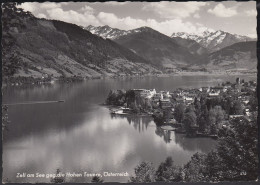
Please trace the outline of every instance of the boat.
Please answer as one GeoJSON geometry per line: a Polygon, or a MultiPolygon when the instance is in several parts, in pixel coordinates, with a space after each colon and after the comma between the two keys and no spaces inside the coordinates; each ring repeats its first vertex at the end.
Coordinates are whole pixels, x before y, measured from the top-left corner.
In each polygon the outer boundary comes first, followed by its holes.
{"type": "Polygon", "coordinates": [[[161,126],[162,129],[165,130],[174,131],[178,128],[171,127],[173,126],[166,125],[165,126],[161,126]]]}
{"type": "Polygon", "coordinates": [[[131,109],[122,107],[116,110],[111,110],[111,113],[114,114],[127,114],[131,113],[131,109]]]}

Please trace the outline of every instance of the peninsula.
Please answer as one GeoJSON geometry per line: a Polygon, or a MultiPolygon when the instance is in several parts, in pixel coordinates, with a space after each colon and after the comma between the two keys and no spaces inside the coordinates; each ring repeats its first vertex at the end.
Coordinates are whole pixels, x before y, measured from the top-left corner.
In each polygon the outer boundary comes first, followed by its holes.
{"type": "Polygon", "coordinates": [[[226,82],[214,87],[205,87],[189,89],[177,89],[171,92],[169,91],[156,91],[156,89],[141,89],[119,90],[111,90],[106,100],[106,105],[112,105],[111,112],[113,114],[119,114],[148,115],[153,117],[157,126],[162,126],[170,130],[185,134],[189,137],[208,137],[217,138],[218,130],[222,127],[228,127],[230,119],[231,120],[238,117],[244,117],[248,120],[252,113],[256,111],[257,104],[256,97],[256,82],[254,81],[245,82],[238,77],[234,83],[226,82]]]}

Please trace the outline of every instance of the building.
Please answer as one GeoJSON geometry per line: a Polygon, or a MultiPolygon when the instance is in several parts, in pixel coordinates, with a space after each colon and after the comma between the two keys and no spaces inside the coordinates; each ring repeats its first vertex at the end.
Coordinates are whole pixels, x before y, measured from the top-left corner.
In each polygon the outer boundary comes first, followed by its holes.
{"type": "Polygon", "coordinates": [[[171,101],[168,99],[161,99],[159,102],[161,108],[164,109],[171,108],[172,106],[171,101]]]}
{"type": "Polygon", "coordinates": [[[220,92],[221,91],[217,91],[213,90],[209,92],[209,96],[212,97],[219,96],[220,92]]]}
{"type": "Polygon", "coordinates": [[[156,90],[155,89],[151,90],[148,90],[144,89],[140,92],[140,96],[146,98],[150,99],[156,94],[156,90]]]}
{"type": "Polygon", "coordinates": [[[155,93],[152,99],[153,101],[158,102],[158,101],[163,99],[163,94],[161,93],[155,93]]]}
{"type": "Polygon", "coordinates": [[[240,117],[244,117],[244,115],[229,115],[229,119],[234,119],[240,117]]]}
{"type": "Polygon", "coordinates": [[[199,91],[208,93],[209,91],[210,93],[210,87],[202,87],[198,89],[200,90],[199,91]]]}
{"type": "Polygon", "coordinates": [[[170,93],[168,92],[170,91],[160,91],[160,92],[163,96],[163,98],[167,98],[165,99],[170,98],[172,97],[170,93]]]}
{"type": "Polygon", "coordinates": [[[188,97],[184,96],[184,99],[185,103],[190,104],[194,102],[194,98],[192,97],[188,97]]]}
{"type": "Polygon", "coordinates": [[[176,97],[175,99],[177,103],[184,103],[184,101],[185,101],[183,97],[179,96],[180,97],[176,97]]]}
{"type": "Polygon", "coordinates": [[[227,87],[223,86],[219,86],[215,87],[211,87],[210,89],[218,92],[226,92],[227,91],[227,87]]]}

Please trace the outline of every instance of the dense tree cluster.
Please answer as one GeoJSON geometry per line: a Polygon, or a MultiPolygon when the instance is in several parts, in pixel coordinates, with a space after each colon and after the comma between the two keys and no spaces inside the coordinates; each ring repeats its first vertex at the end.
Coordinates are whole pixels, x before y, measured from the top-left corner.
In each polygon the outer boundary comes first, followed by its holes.
{"type": "Polygon", "coordinates": [[[30,12],[26,12],[22,9],[20,8],[16,8],[18,3],[14,2],[5,2],[7,3],[2,3],[2,66],[3,76],[6,77],[11,76],[19,69],[22,64],[21,55],[18,48],[19,48],[16,43],[16,39],[14,35],[18,33],[20,29],[24,28],[23,20],[32,17],[32,15],[30,12]]]}
{"type": "Polygon", "coordinates": [[[126,92],[122,90],[110,90],[109,94],[106,100],[106,104],[110,105],[123,106],[125,104],[126,100],[126,92]]]}
{"type": "Polygon", "coordinates": [[[125,106],[133,110],[134,113],[139,113],[146,112],[152,110],[152,101],[143,97],[141,97],[140,92],[139,92],[132,90],[126,90],[128,91],[122,90],[111,90],[108,95],[107,99],[106,100],[106,104],[109,105],[121,106],[125,106]]]}
{"type": "Polygon", "coordinates": [[[190,107],[187,107],[184,115],[183,124],[185,129],[188,136],[194,136],[195,134],[197,123],[196,118],[197,120],[197,117],[195,113],[194,107],[192,106],[188,106],[190,107]]]}
{"type": "Polygon", "coordinates": [[[228,127],[222,127],[219,131],[219,137],[218,144],[216,149],[207,154],[197,153],[192,156],[190,161],[181,167],[173,165],[172,158],[168,157],[165,162],[161,163],[154,174],[154,167],[149,163],[143,163],[136,168],[135,173],[135,177],[131,177],[132,182],[151,182],[155,181],[176,182],[176,181],[195,182],[207,181],[207,182],[230,181],[253,181],[257,179],[258,171],[257,142],[257,126],[256,115],[253,115],[249,120],[243,117],[237,118],[231,121],[228,127]]]}
{"type": "Polygon", "coordinates": [[[160,164],[155,174],[155,179],[156,181],[173,182],[177,182],[181,180],[182,178],[181,167],[174,165],[174,162],[171,157],[167,157],[165,161],[160,164]]]}
{"type": "Polygon", "coordinates": [[[9,77],[13,77],[19,74],[22,76],[40,77],[46,73],[51,74],[55,74],[54,79],[58,76],[68,77],[76,75],[83,77],[99,77],[103,75],[108,75],[112,74],[116,76],[125,75],[141,75],[144,73],[150,73],[150,71],[157,71],[152,66],[139,68],[141,62],[149,65],[149,61],[137,55],[132,51],[108,39],[104,39],[93,34],[79,26],[61,21],[41,19],[34,17],[30,12],[26,12],[22,9],[17,7],[18,3],[12,2],[2,3],[2,62],[3,76],[9,80],[9,77]],[[125,62],[130,63],[134,65],[124,65],[125,62]],[[46,72],[46,68],[54,69],[46,72]],[[81,65],[74,65],[75,62],[81,65]],[[120,65],[116,65],[117,61],[120,65]],[[85,71],[87,75],[83,74],[85,71]],[[85,68],[81,67],[82,64],[85,68]]]}
{"type": "Polygon", "coordinates": [[[94,176],[91,181],[91,183],[103,183],[104,180],[102,179],[98,176],[94,176]]]}
{"type": "Polygon", "coordinates": [[[142,163],[138,165],[135,169],[135,175],[134,177],[130,177],[131,182],[139,183],[144,182],[155,182],[155,170],[152,163],[148,162],[142,162],[142,163]]]}
{"type": "Polygon", "coordinates": [[[181,123],[183,122],[185,109],[186,108],[184,104],[182,103],[180,104],[178,104],[175,108],[174,112],[174,116],[176,120],[177,121],[181,123]]]}
{"type": "Polygon", "coordinates": [[[229,115],[245,115],[245,106],[249,108],[250,112],[255,112],[257,109],[257,98],[256,93],[249,88],[245,84],[243,87],[243,95],[249,97],[249,101],[248,104],[244,105],[242,104],[242,100],[240,100],[241,96],[237,93],[233,91],[228,91],[216,97],[207,97],[207,95],[202,93],[195,97],[194,102],[189,105],[181,103],[177,104],[175,107],[173,115],[177,122],[182,124],[186,131],[188,135],[192,136],[196,132],[207,135],[217,135],[219,129],[224,123],[228,121],[229,115]]]}

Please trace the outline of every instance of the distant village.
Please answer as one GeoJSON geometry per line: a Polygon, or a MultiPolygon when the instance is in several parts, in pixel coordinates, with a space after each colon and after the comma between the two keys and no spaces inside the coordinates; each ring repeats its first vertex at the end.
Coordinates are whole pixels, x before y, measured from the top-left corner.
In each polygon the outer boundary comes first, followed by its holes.
{"type": "Polygon", "coordinates": [[[250,120],[251,114],[257,110],[256,89],[256,81],[245,82],[243,79],[237,78],[235,82],[226,82],[214,87],[205,87],[189,89],[182,89],[180,88],[174,91],[157,91],[154,89],[132,89],[127,91],[119,90],[111,91],[108,96],[106,103],[108,105],[120,106],[117,108],[111,108],[111,114],[134,114],[149,115],[153,116],[155,123],[159,126],[169,126],[168,128],[177,132],[184,133],[190,136],[204,136],[217,137],[218,128],[228,125],[229,120],[241,117],[243,117],[250,120]]]}

